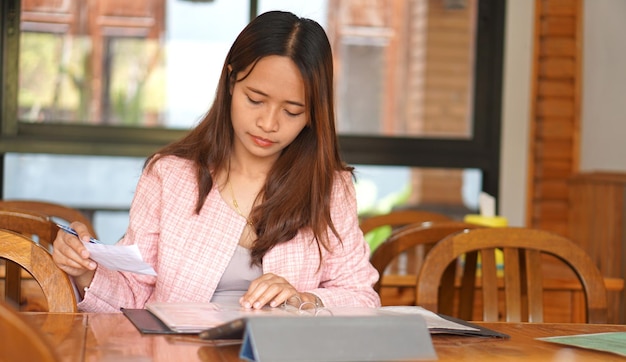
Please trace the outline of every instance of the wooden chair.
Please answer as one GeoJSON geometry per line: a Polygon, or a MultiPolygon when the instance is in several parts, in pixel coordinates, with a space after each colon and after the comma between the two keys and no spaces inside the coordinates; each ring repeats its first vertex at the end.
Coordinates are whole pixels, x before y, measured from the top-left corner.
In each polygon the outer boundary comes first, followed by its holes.
{"type": "Polygon", "coordinates": [[[18,311],[7,303],[0,300],[0,339],[2,342],[2,348],[0,348],[0,361],[31,361],[50,362],[61,361],[52,345],[43,333],[29,324],[18,311]]]}
{"type": "Polygon", "coordinates": [[[48,312],[76,312],[77,308],[75,296],[72,284],[67,274],[57,267],[48,251],[28,238],[15,232],[0,229],[0,259],[11,261],[18,265],[32,275],[34,279],[42,289],[47,305],[48,312]]]}
{"type": "Polygon", "coordinates": [[[52,245],[59,229],[53,221],[44,213],[17,208],[0,206],[0,228],[15,231],[32,239],[43,246],[47,250],[52,251],[52,245]]]}
{"type": "MultiPolygon", "coordinates": [[[[386,271],[393,260],[406,251],[418,247],[422,249],[420,257],[415,266],[416,270],[411,272],[416,277],[425,256],[434,245],[442,239],[449,235],[466,230],[480,228],[478,225],[452,221],[442,221],[408,225],[395,231],[391,236],[372,253],[370,261],[379,273],[380,277],[374,288],[380,295],[382,281],[386,271]]],[[[443,277],[442,285],[446,285],[446,288],[440,288],[439,305],[439,313],[453,315],[453,306],[456,271],[456,264],[450,264],[443,277]]],[[[464,300],[473,301],[474,286],[475,278],[467,278],[462,281],[460,293],[464,300]]],[[[476,267],[476,253],[470,253],[467,258],[464,275],[474,275],[476,267]]],[[[469,302],[460,305],[458,316],[470,318],[473,310],[473,303],[469,302]]]]}
{"type": "MultiPolygon", "coordinates": [[[[5,207],[0,208],[0,229],[10,230],[21,234],[38,243],[51,253],[52,250],[52,244],[58,232],[58,227],[45,215],[37,212],[5,207]]],[[[4,286],[5,294],[5,299],[10,300],[20,305],[25,305],[29,303],[23,300],[22,295],[22,268],[18,265],[10,261],[0,263],[0,268],[4,268],[5,282],[4,286]]]]}
{"type": "MultiPolygon", "coordinates": [[[[410,224],[418,224],[427,222],[444,221],[453,221],[450,217],[440,213],[418,210],[394,210],[386,214],[376,215],[362,218],[360,222],[360,227],[364,235],[372,232],[379,233],[372,236],[373,240],[366,237],[373,253],[390,235],[393,231],[410,224]],[[381,227],[388,227],[389,230],[380,230],[381,227]]],[[[413,269],[417,260],[417,256],[409,252],[404,255],[406,258],[406,264],[409,269],[413,269]]],[[[401,269],[397,259],[391,263],[390,268],[392,273],[398,273],[401,269]]]]}
{"type": "Polygon", "coordinates": [[[416,303],[431,311],[438,312],[440,282],[448,265],[457,261],[460,256],[475,251],[480,252],[483,304],[483,321],[499,321],[498,290],[499,279],[496,271],[495,250],[500,248],[503,253],[504,275],[502,279],[504,285],[506,321],[519,322],[523,318],[529,322],[543,322],[542,254],[550,255],[560,260],[574,271],[583,286],[586,301],[587,313],[586,318],[588,323],[607,323],[607,294],[602,275],[594,263],[582,248],[567,238],[545,231],[534,229],[508,227],[504,228],[480,228],[448,236],[435,245],[426,256],[416,282],[416,303]]]}
{"type": "Polygon", "coordinates": [[[363,233],[366,234],[376,228],[388,225],[394,228],[416,223],[440,221],[453,221],[450,217],[440,213],[418,210],[395,210],[386,214],[363,217],[360,223],[360,227],[363,233]]]}
{"type": "Polygon", "coordinates": [[[0,200],[0,208],[8,208],[28,210],[44,214],[51,218],[57,218],[66,221],[68,224],[75,221],[78,221],[86,225],[92,236],[97,239],[97,235],[90,219],[77,209],[61,204],[35,200],[0,200]]]}

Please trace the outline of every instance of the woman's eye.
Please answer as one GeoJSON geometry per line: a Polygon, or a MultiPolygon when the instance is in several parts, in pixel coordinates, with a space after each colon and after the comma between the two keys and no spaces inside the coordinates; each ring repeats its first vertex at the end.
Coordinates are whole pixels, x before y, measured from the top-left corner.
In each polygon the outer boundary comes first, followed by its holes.
{"type": "Polygon", "coordinates": [[[247,97],[248,101],[253,104],[256,105],[261,103],[261,101],[257,101],[253,99],[248,96],[247,97]]]}
{"type": "Polygon", "coordinates": [[[301,112],[294,113],[287,110],[284,111],[286,112],[288,116],[292,117],[296,117],[300,115],[301,114],[303,113],[301,112]]]}

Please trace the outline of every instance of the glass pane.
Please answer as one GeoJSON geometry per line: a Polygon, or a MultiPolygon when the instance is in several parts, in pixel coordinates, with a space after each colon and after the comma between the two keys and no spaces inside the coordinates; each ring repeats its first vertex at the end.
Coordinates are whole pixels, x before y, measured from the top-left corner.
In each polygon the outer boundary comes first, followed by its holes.
{"type": "Polygon", "coordinates": [[[10,153],[5,155],[4,186],[3,194],[5,199],[33,199],[60,203],[80,210],[90,216],[101,241],[107,243],[114,243],[125,233],[128,223],[128,213],[136,185],[142,169],[145,158],[118,157],[48,155],[40,154],[20,154],[10,153]]]}
{"type": "Polygon", "coordinates": [[[383,0],[373,1],[333,1],[334,25],[331,35],[337,59],[339,130],[345,134],[454,138],[468,138],[472,137],[473,70],[477,5],[477,0],[429,0],[392,2],[383,0]]]}
{"type": "MultiPolygon", "coordinates": [[[[22,29],[19,78],[19,119],[23,122],[53,122],[176,128],[188,128],[194,125],[210,106],[225,55],[235,37],[248,21],[249,0],[218,1],[214,0],[98,0],[90,1],[22,0],[22,29]]],[[[258,0],[258,12],[275,9],[288,10],[317,21],[325,27],[334,50],[336,73],[338,131],[343,134],[456,138],[470,138],[472,129],[473,79],[477,0],[420,0],[416,1],[356,0],[313,0],[304,2],[283,0],[258,0]]]]}
{"type": "Polygon", "coordinates": [[[388,166],[354,165],[355,169],[358,212],[360,216],[383,214],[395,209],[411,209],[431,211],[445,214],[456,220],[462,220],[467,213],[476,213],[478,209],[478,198],[481,191],[482,173],[479,169],[449,169],[415,168],[403,166],[388,166]]]}
{"type": "Polygon", "coordinates": [[[171,0],[98,0],[92,1],[22,0],[18,104],[18,118],[23,122],[38,122],[179,128],[189,128],[205,113],[212,100],[226,52],[238,33],[248,22],[248,0],[211,1],[171,0]]]}
{"type": "MultiPolygon", "coordinates": [[[[401,210],[405,209],[429,211],[443,214],[455,220],[463,220],[465,215],[478,213],[478,200],[481,189],[482,179],[482,172],[477,169],[441,169],[415,168],[400,166],[383,166],[355,165],[356,187],[358,213],[361,218],[375,215],[386,214],[393,210],[401,210]]],[[[387,226],[374,229],[365,235],[365,239],[373,250],[391,235],[392,228],[387,226]]]]}
{"type": "MultiPolygon", "coordinates": [[[[114,243],[123,235],[128,224],[128,213],[136,185],[142,170],[145,158],[25,154],[10,153],[5,155],[4,184],[3,196],[7,199],[33,199],[61,203],[78,209],[91,216],[97,233],[103,243],[114,243]]],[[[432,211],[445,214],[456,220],[462,220],[467,213],[477,213],[482,174],[480,170],[472,169],[461,170],[416,168],[397,166],[355,165],[358,214],[362,216],[386,213],[394,209],[412,209],[432,211]]]]}

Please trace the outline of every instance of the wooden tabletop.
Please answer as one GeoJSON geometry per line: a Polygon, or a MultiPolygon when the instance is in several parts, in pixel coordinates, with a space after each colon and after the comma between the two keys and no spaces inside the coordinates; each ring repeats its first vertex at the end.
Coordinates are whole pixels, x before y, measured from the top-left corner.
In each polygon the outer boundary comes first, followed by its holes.
{"type": "MultiPolygon", "coordinates": [[[[102,360],[145,361],[240,361],[239,356],[240,343],[226,341],[211,342],[199,340],[196,336],[150,335],[143,335],[121,314],[25,313],[26,318],[33,324],[44,331],[65,361],[98,361],[102,360]]],[[[433,342],[440,361],[528,361],[568,361],[581,360],[624,361],[624,357],[603,352],[567,347],[534,339],[538,337],[617,331],[626,332],[626,325],[550,324],[528,323],[476,323],[509,335],[510,339],[499,339],[442,335],[432,335],[433,342]]]]}

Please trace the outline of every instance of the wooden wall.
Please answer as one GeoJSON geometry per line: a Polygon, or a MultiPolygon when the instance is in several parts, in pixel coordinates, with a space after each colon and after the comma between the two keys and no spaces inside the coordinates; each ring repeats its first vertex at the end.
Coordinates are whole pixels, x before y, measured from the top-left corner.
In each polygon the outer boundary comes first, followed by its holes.
{"type": "Polygon", "coordinates": [[[568,179],[579,170],[580,124],[580,94],[582,75],[581,67],[582,59],[582,0],[535,0],[535,24],[533,66],[533,83],[529,143],[529,162],[526,225],[551,231],[568,236],[568,179]]]}
{"type": "MultiPolygon", "coordinates": [[[[571,178],[569,186],[570,192],[569,227],[570,238],[575,241],[585,249],[605,277],[613,278],[626,279],[626,173],[591,172],[578,174],[571,178]]],[[[626,290],[622,289],[619,293],[609,293],[608,297],[609,313],[609,321],[613,323],[626,324],[626,290]]]]}

